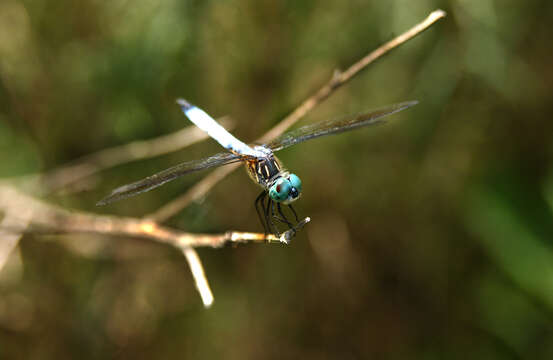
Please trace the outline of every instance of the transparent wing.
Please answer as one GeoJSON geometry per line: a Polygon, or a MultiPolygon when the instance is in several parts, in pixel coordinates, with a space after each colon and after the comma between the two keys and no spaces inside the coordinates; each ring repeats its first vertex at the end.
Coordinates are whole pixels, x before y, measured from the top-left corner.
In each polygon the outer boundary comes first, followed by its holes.
{"type": "Polygon", "coordinates": [[[360,127],[377,124],[383,122],[384,117],[406,109],[417,104],[419,101],[410,101],[392,105],[353,116],[342,118],[324,121],[318,123],[307,125],[287,133],[267,144],[268,147],[274,151],[277,151],[302,142],[322,136],[335,134],[355,129],[360,127]]]}
{"type": "Polygon", "coordinates": [[[104,205],[151,190],[168,182],[192,172],[228,164],[240,161],[242,156],[230,153],[219,153],[210,157],[194,161],[184,162],[143,179],[136,182],[121,186],[112,191],[109,195],[99,201],[96,205],[104,205]]]}

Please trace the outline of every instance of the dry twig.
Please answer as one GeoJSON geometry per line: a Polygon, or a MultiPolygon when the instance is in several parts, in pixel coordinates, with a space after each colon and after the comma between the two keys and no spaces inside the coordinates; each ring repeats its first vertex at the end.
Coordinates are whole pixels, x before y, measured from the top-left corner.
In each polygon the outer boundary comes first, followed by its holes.
{"type": "MultiPolygon", "coordinates": [[[[138,237],[168,244],[180,249],[185,249],[193,247],[220,247],[229,242],[265,242],[288,243],[293,233],[285,233],[278,237],[272,234],[266,234],[230,231],[222,234],[193,234],[165,227],[151,220],[127,217],[105,216],[79,211],[72,211],[40,201],[19,191],[9,185],[0,185],[0,211],[8,215],[4,217],[1,228],[3,232],[19,235],[27,232],[48,233],[93,233],[107,235],[138,237]]],[[[302,226],[309,221],[309,217],[299,225],[302,226]]]]}
{"type": "MultiPolygon", "coordinates": [[[[25,180],[39,187],[39,192],[46,193],[57,191],[106,169],[134,161],[155,157],[177,151],[195,143],[208,138],[208,135],[195,126],[189,126],[175,132],[157,137],[152,139],[140,141],[136,141],[126,144],[102,150],[92,154],[83,157],[63,166],[51,170],[44,174],[37,175],[25,180]]],[[[219,120],[224,127],[229,128],[232,126],[231,121],[226,117],[219,120]]]]}

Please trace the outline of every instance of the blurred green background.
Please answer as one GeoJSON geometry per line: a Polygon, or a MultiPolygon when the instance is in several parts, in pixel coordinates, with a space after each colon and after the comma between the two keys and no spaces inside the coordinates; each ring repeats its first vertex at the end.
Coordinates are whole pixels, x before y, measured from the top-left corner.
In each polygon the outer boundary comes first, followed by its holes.
{"type": "MultiPolygon", "coordinates": [[[[110,239],[89,235],[54,236],[26,235],[0,275],[0,359],[103,359],[112,357],[135,359],[284,359],[553,359],[553,87],[553,2],[548,0],[296,1],[0,0],[0,176],[9,177],[45,171],[101,149],[166,134],[190,125],[173,101],[181,95],[215,116],[230,115],[235,121],[234,133],[245,142],[257,138],[329,79],[334,69],[343,69],[379,45],[417,23],[438,6],[448,12],[448,17],[420,36],[375,63],[303,120],[303,124],[416,98],[421,104],[400,114],[388,125],[312,141],[281,152],[280,159],[304,180],[304,195],[295,208],[313,220],[290,246],[251,245],[199,250],[216,299],[213,308],[204,310],[182,253],[165,246],[135,239],[110,239]]],[[[206,141],[173,154],[105,170],[88,191],[47,196],[48,201],[75,209],[137,217],[155,210],[189,188],[206,174],[192,175],[151,192],[99,209],[93,204],[112,189],[182,161],[209,155],[221,149],[214,141],[206,141]]],[[[167,224],[187,231],[216,233],[228,230],[261,231],[253,205],[258,189],[241,169],[217,185],[203,200],[185,209],[167,224]]]]}

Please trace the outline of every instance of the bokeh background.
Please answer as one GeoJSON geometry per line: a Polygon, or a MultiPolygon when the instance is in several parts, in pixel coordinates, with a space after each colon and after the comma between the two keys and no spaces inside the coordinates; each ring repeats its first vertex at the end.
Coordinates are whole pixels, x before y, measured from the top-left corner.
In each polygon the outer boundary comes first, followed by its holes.
{"type": "MultiPolygon", "coordinates": [[[[234,133],[245,141],[254,140],[328,80],[335,68],[343,69],[379,45],[417,23],[438,6],[449,13],[446,19],[368,68],[303,120],[303,124],[415,98],[421,104],[400,114],[388,125],[312,141],[281,152],[281,160],[303,178],[304,194],[296,209],[313,220],[289,246],[253,245],[199,250],[216,299],[212,309],[204,310],[181,252],[142,240],[81,235],[59,236],[26,235],[0,275],[0,359],[153,359],[284,359],[553,359],[553,101],[553,2],[548,0],[300,1],[0,0],[0,176],[13,177],[49,170],[100,149],[166,134],[190,125],[173,101],[182,95],[215,116],[229,115],[235,120],[234,133]]],[[[176,153],[103,171],[84,191],[53,194],[44,199],[72,209],[139,217],[172,200],[206,175],[197,173],[151,192],[99,209],[93,204],[112,189],[182,161],[209,155],[220,149],[214,141],[206,141],[176,153]]],[[[187,231],[216,233],[229,230],[261,231],[253,205],[258,189],[241,169],[217,185],[208,195],[171,219],[167,224],[187,231]]]]}

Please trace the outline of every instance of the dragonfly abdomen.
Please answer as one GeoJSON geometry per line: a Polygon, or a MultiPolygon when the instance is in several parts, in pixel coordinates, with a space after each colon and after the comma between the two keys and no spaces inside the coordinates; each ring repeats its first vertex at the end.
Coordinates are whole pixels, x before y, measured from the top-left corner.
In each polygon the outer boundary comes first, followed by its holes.
{"type": "Polygon", "coordinates": [[[208,134],[212,138],[225,148],[230,151],[240,155],[261,156],[264,154],[255,150],[232,135],[222,126],[203,110],[189,103],[183,99],[178,99],[177,102],[186,116],[199,128],[208,134]]]}

